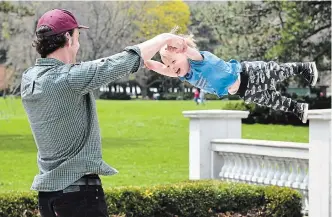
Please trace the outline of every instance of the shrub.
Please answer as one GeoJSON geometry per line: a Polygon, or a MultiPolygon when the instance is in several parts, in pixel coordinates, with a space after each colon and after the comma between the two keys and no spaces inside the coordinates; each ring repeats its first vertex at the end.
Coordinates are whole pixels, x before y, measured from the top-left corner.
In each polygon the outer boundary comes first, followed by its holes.
{"type": "Polygon", "coordinates": [[[100,99],[116,100],[129,100],[131,99],[130,95],[129,95],[126,93],[119,93],[109,92],[105,92],[100,95],[100,99]]]}
{"type": "MultiPolygon", "coordinates": [[[[241,122],[250,124],[254,123],[267,124],[281,124],[302,125],[307,125],[310,123],[303,124],[293,113],[289,112],[276,111],[267,107],[254,104],[254,103],[249,104],[245,104],[243,100],[238,101],[230,101],[223,106],[222,109],[229,110],[245,110],[250,112],[248,118],[242,120],[241,122]]],[[[300,98],[294,99],[300,102],[307,102],[309,105],[309,109],[324,109],[331,108],[331,97],[328,98],[324,97],[319,98],[315,98],[303,97],[305,98],[300,98]]]]}
{"type": "MultiPolygon", "coordinates": [[[[110,215],[122,216],[149,217],[169,217],[173,216],[184,217],[211,217],[224,212],[246,212],[259,209],[264,210],[265,216],[274,217],[301,217],[301,195],[296,191],[291,189],[272,186],[260,186],[235,183],[226,183],[218,181],[190,181],[184,183],[146,187],[124,187],[109,189],[105,189],[105,195],[109,209],[110,215]]],[[[34,192],[22,193],[13,192],[0,194],[0,217],[34,217],[38,216],[37,211],[37,194],[34,192]]]]}

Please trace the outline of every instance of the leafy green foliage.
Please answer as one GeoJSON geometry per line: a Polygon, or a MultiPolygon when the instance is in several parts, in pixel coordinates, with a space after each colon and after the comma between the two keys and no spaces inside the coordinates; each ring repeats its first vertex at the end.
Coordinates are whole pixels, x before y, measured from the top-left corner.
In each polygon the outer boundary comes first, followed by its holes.
{"type": "MultiPolygon", "coordinates": [[[[173,216],[186,217],[204,217],[215,216],[219,213],[228,211],[243,212],[254,209],[258,207],[263,207],[268,216],[275,217],[297,217],[301,216],[301,195],[296,191],[291,189],[272,186],[258,186],[236,183],[225,183],[218,181],[190,181],[169,185],[163,185],[148,187],[125,187],[105,189],[105,195],[109,211],[111,215],[125,214],[125,216],[146,217],[151,217],[155,216],[162,217],[169,217],[173,216]]],[[[29,216],[33,217],[37,216],[37,196],[35,192],[23,193],[15,192],[0,194],[0,217],[10,217],[29,216]]]]}
{"type": "MultiPolygon", "coordinates": [[[[320,77],[324,78],[324,71],[331,71],[331,1],[325,1],[296,2],[288,1],[268,1],[259,2],[215,2],[195,4],[192,8],[192,20],[197,22],[192,22],[192,29],[195,29],[203,48],[207,48],[218,56],[226,61],[232,59],[236,59],[240,61],[254,61],[259,60],[266,61],[289,62],[316,61],[320,77]],[[213,41],[213,45],[209,46],[211,38],[213,41]],[[205,41],[200,38],[206,37],[205,41]]],[[[301,86],[307,86],[303,79],[294,78],[300,82],[301,86]]],[[[283,87],[288,86],[288,79],[281,86],[283,87]]]]}
{"type": "Polygon", "coordinates": [[[154,1],[146,2],[142,7],[145,12],[141,19],[136,22],[136,24],[138,27],[138,33],[139,37],[147,39],[151,38],[157,35],[162,33],[169,32],[177,25],[180,27],[179,31],[183,33],[187,32],[187,27],[190,21],[190,11],[189,7],[185,2],[181,1],[166,1],[162,2],[154,1]]]}

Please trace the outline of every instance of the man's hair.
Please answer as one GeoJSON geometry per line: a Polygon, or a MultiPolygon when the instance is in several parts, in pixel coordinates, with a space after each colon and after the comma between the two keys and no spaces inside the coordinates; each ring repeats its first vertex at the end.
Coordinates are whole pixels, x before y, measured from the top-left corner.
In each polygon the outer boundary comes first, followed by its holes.
{"type": "Polygon", "coordinates": [[[179,26],[175,26],[171,31],[170,33],[173,34],[180,36],[186,39],[186,42],[189,47],[197,49],[197,46],[195,42],[194,35],[190,33],[191,34],[185,35],[187,34],[179,34],[177,33],[180,27],[179,26]]]}
{"type": "MultiPolygon", "coordinates": [[[[36,38],[33,42],[31,46],[36,47],[37,52],[41,55],[42,58],[44,58],[49,54],[60,48],[64,47],[67,41],[67,37],[65,36],[66,32],[55,35],[47,36],[43,35],[47,32],[52,31],[51,27],[45,26],[40,26],[36,31],[36,38]]],[[[69,30],[68,33],[72,36],[74,30],[69,30]]]]}

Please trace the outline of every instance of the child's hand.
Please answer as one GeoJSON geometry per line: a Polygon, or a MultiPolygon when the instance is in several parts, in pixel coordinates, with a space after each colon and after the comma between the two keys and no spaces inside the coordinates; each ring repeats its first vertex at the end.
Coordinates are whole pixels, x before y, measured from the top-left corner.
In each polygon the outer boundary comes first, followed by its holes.
{"type": "Polygon", "coordinates": [[[166,49],[171,52],[181,53],[185,53],[187,50],[188,46],[186,42],[185,38],[171,34],[169,39],[166,40],[167,46],[167,48],[166,49]]]}

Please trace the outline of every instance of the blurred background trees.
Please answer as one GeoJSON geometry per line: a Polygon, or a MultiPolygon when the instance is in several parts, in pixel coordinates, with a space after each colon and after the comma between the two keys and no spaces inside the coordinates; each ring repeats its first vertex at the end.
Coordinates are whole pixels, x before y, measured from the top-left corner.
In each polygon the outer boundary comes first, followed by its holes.
{"type": "MultiPolygon", "coordinates": [[[[81,49],[78,55],[78,61],[87,61],[114,54],[121,51],[127,46],[136,44],[153,37],[158,34],[169,31],[176,25],[180,26],[180,33],[194,33],[199,49],[210,51],[226,61],[232,59],[253,61],[258,60],[284,62],[316,61],[320,74],[320,79],[317,90],[311,90],[310,94],[323,92],[330,88],[331,66],[331,2],[325,1],[293,2],[289,1],[225,2],[189,2],[177,1],[159,2],[155,1],[137,2],[46,2],[0,2],[0,63],[6,68],[7,84],[7,91],[18,93],[21,75],[24,70],[33,64],[38,56],[31,44],[33,39],[37,20],[45,11],[56,7],[69,9],[77,16],[80,23],[90,26],[89,31],[82,31],[80,41],[81,49]]],[[[96,96],[107,98],[117,92],[126,95],[129,90],[134,96],[151,97],[154,91],[165,95],[175,93],[183,97],[183,93],[190,90],[191,86],[176,79],[164,77],[142,68],[139,72],[108,85],[95,92],[96,96]]],[[[299,78],[286,80],[280,87],[283,92],[295,92],[299,95],[305,86],[308,90],[306,83],[299,78]]],[[[158,60],[160,56],[153,57],[158,60]]]]}

